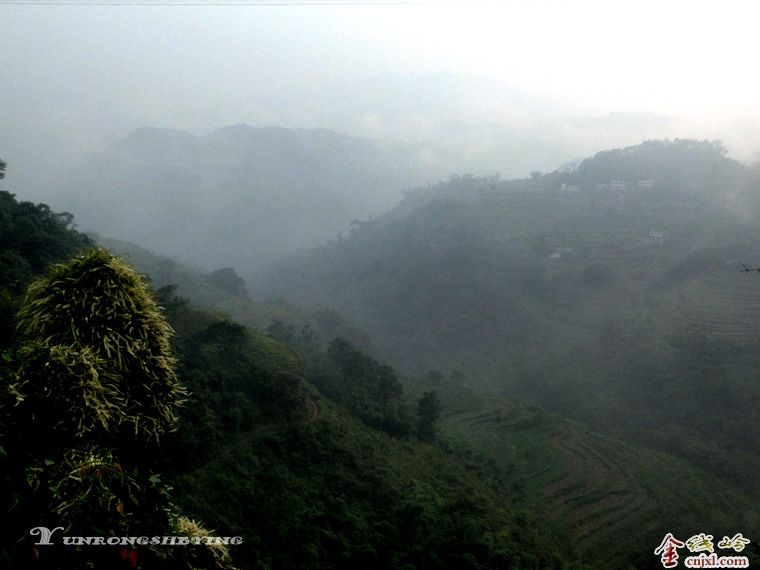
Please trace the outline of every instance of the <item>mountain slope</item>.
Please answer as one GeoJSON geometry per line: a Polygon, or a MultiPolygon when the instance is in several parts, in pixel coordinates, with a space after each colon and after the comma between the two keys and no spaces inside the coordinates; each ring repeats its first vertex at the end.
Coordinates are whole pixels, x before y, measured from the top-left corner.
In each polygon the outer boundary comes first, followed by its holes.
{"type": "MultiPolygon", "coordinates": [[[[562,546],[493,485],[494,470],[472,470],[474,462],[433,445],[417,441],[410,429],[401,437],[374,426],[359,410],[386,411],[365,388],[366,379],[353,374],[306,336],[297,340],[304,353],[269,336],[195,308],[166,289],[157,292],[175,331],[172,350],[178,357],[178,380],[190,390],[180,410],[178,429],[157,448],[139,447],[139,456],[157,460],[158,469],[150,468],[146,494],[121,463],[107,464],[86,453],[59,461],[42,439],[31,438],[22,455],[9,446],[20,433],[11,429],[19,378],[35,383],[27,368],[17,368],[24,352],[3,344],[0,365],[0,494],[5,512],[0,558],[6,567],[114,567],[229,568],[228,550],[237,568],[262,570],[283,568],[454,569],[517,566],[563,569],[571,565],[572,549],[562,546]],[[139,509],[160,508],[159,525],[169,513],[167,490],[151,495],[153,487],[167,488],[164,481],[173,483],[173,494],[192,517],[202,516],[227,536],[243,536],[243,542],[227,548],[213,547],[205,554],[193,545],[171,547],[171,557],[158,545],[106,546],[58,551],[56,545],[37,550],[26,519],[60,499],[62,490],[81,489],[81,495],[57,509],[80,514],[73,531],[84,536],[138,536],[162,531],[125,517],[139,509]],[[26,468],[19,456],[29,453],[50,470],[62,470],[61,484],[53,486],[41,467],[26,468]],[[322,395],[312,381],[336,394],[350,394],[351,398],[322,395]],[[116,497],[111,493],[114,482],[126,481],[116,497]]],[[[30,268],[42,250],[50,254],[43,261],[54,261],[90,241],[69,228],[69,217],[50,223],[55,232],[34,234],[36,249],[16,251],[5,270],[15,276],[30,268]]],[[[39,402],[44,408],[28,410],[31,420],[40,413],[95,417],[103,403],[75,381],[66,389],[68,398],[49,399],[50,390],[41,390],[39,399],[25,398],[27,407],[39,402]]],[[[403,417],[407,405],[393,372],[351,348],[342,353],[382,371],[384,380],[398,384],[390,398],[403,417]]],[[[209,534],[194,520],[184,518],[167,532],[188,537],[209,534]]],[[[0,254],[30,235],[28,224],[16,224],[4,229],[12,239],[0,244],[0,254]]],[[[46,207],[23,204],[25,221],[46,221],[50,213],[46,207]]],[[[4,214],[16,221],[14,197],[8,197],[4,214]]],[[[167,356],[160,365],[174,367],[173,357],[167,356]]],[[[50,381],[70,378],[58,371],[50,381]]],[[[119,434],[129,441],[132,429],[119,434]]],[[[114,454],[124,446],[115,442],[114,454]]],[[[49,373],[50,361],[41,364],[49,373]]]]}
{"type": "Polygon", "coordinates": [[[756,529],[760,523],[758,513],[745,507],[751,502],[750,497],[683,460],[593,432],[586,425],[564,419],[519,401],[496,398],[462,398],[461,389],[444,384],[437,387],[444,402],[450,402],[441,428],[451,437],[464,442],[509,473],[505,483],[518,492],[542,519],[553,521],[555,526],[575,547],[581,558],[603,561],[608,568],[647,567],[651,562],[649,545],[656,545],[667,532],[690,536],[696,529],[708,526],[717,535],[731,533],[734,527],[756,529]]]}
{"type": "MultiPolygon", "coordinates": [[[[478,396],[462,386],[463,374],[454,374],[454,381],[405,379],[394,390],[396,407],[391,410],[364,384],[363,362],[387,381],[396,378],[392,370],[352,349],[326,352],[310,334],[296,335],[281,325],[266,336],[211,313],[199,311],[165,288],[158,292],[177,336],[173,347],[179,357],[179,375],[191,390],[176,437],[163,451],[163,469],[184,509],[225,533],[244,535],[244,546],[234,549],[235,563],[244,568],[504,568],[643,568],[653,564],[651,549],[664,532],[690,533],[699,530],[730,533],[738,528],[753,537],[758,523],[750,497],[686,462],[596,433],[584,426],[511,399],[478,396]],[[409,407],[424,392],[432,388],[440,394],[443,414],[439,427],[444,439],[440,446],[420,442],[409,429],[409,407]],[[390,411],[396,415],[393,423],[377,421],[390,411]]],[[[202,275],[127,244],[112,243],[139,259],[144,270],[156,271],[152,283],[186,279],[183,291],[213,302],[214,297],[259,315],[260,307],[215,287],[202,275]]],[[[68,229],[64,233],[77,244],[83,237],[68,229]]]]}
{"type": "MultiPolygon", "coordinates": [[[[683,535],[709,523],[711,531],[728,533],[740,527],[749,535],[758,527],[757,513],[737,505],[751,505],[751,497],[693,463],[601,434],[584,425],[545,412],[540,408],[516,400],[481,396],[453,382],[426,382],[406,379],[410,401],[419,398],[425,390],[436,389],[443,403],[443,417],[439,426],[448,444],[476,462],[468,468],[476,469],[491,479],[500,498],[493,497],[489,501],[503,501],[506,498],[530,512],[542,528],[550,528],[564,543],[572,544],[575,554],[588,563],[598,563],[602,567],[644,567],[650,562],[649,552],[667,531],[683,535]],[[619,537],[627,537],[624,547],[619,537]]],[[[412,468],[416,478],[447,469],[435,453],[408,444],[397,448],[392,439],[368,444],[356,418],[350,419],[330,401],[339,390],[311,387],[312,394],[320,394],[317,424],[309,429],[340,423],[339,432],[355,433],[340,444],[351,448],[369,444],[384,461],[397,462],[396,473],[403,476],[412,468]],[[408,450],[420,460],[409,463],[408,450]]],[[[235,440],[215,449],[226,470],[235,469],[239,458],[258,466],[258,460],[253,459],[276,442],[277,447],[290,447],[292,437],[302,437],[292,427],[260,427],[245,436],[245,442],[235,440]],[[286,439],[276,434],[290,430],[286,439]]],[[[209,299],[224,300],[225,294],[208,288],[204,294],[202,276],[185,271],[166,273],[167,261],[125,245],[106,241],[129,254],[147,272],[157,271],[154,283],[162,283],[167,279],[182,283],[180,293],[192,296],[196,293],[207,303],[209,299]]],[[[187,498],[192,509],[218,526],[227,526],[235,520],[228,514],[220,515],[219,505],[231,500],[225,494],[187,498]]],[[[221,479],[215,463],[196,467],[191,474],[182,475],[183,486],[219,487],[233,483],[221,479]]],[[[243,508],[231,505],[221,509],[221,513],[258,511],[265,495],[283,492],[280,487],[245,488],[246,500],[252,505],[243,508]]],[[[302,480],[301,472],[310,467],[300,463],[299,455],[279,454],[278,457],[289,464],[280,477],[301,488],[315,483],[302,480]]],[[[262,318],[267,306],[244,300],[235,301],[234,319],[262,318]]],[[[312,350],[294,336],[290,337],[297,350],[306,350],[301,357],[308,375],[319,373],[315,380],[319,384],[322,365],[314,364],[312,350]]],[[[285,322],[304,315],[283,310],[278,316],[285,322]]],[[[175,317],[176,325],[183,335],[181,311],[175,317]]],[[[270,360],[268,349],[258,353],[270,360]]],[[[320,508],[327,508],[323,498],[318,499],[320,508]]],[[[351,541],[366,540],[357,534],[351,541]]],[[[272,535],[271,542],[284,539],[272,535]]]]}
{"type": "Polygon", "coordinates": [[[363,218],[392,206],[401,187],[425,181],[430,173],[412,152],[384,143],[350,137],[322,129],[255,128],[244,125],[225,127],[203,137],[166,129],[143,128],[86,161],[62,186],[59,205],[77,212],[79,221],[86,229],[137,242],[146,247],[207,267],[234,266],[246,277],[278,255],[333,238],[340,230],[347,230],[352,219],[363,218]]]}
{"type": "Polygon", "coordinates": [[[467,177],[408,193],[403,203],[383,216],[359,225],[349,237],[281,262],[270,271],[264,290],[277,292],[306,306],[335,308],[368,333],[383,358],[420,376],[432,367],[502,395],[531,399],[549,409],[590,423],[595,429],[682,455],[753,493],[760,492],[754,470],[760,467],[757,403],[760,331],[754,321],[758,297],[736,258],[756,263],[760,235],[756,228],[760,191],[759,172],[729,159],[716,142],[650,141],[638,146],[599,153],[572,170],[508,182],[467,177]]]}

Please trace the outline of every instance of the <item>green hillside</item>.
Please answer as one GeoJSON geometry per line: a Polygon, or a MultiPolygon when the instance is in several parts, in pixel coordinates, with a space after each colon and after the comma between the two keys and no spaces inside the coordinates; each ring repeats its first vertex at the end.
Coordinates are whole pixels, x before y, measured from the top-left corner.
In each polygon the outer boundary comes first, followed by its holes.
{"type": "Polygon", "coordinates": [[[320,343],[325,346],[329,341],[338,336],[350,340],[354,345],[370,350],[374,349],[369,337],[336,312],[329,310],[306,310],[278,296],[264,300],[257,300],[255,295],[245,290],[245,285],[232,268],[223,269],[210,273],[148,250],[130,242],[92,234],[93,241],[124,259],[149,278],[154,289],[169,287],[174,295],[190,300],[198,307],[216,314],[228,317],[243,325],[253,329],[266,330],[273,322],[280,321],[292,329],[294,334],[306,331],[317,336],[320,343]],[[214,281],[213,275],[227,270],[233,286],[226,286],[224,282],[214,281]]]}
{"type": "MultiPolygon", "coordinates": [[[[576,196],[557,192],[564,174],[507,183],[464,178],[414,193],[380,220],[358,226],[351,237],[282,265],[271,279],[284,277],[280,294],[293,297],[304,309],[285,301],[257,301],[262,289],[247,290],[231,268],[205,274],[127,243],[97,238],[146,274],[175,334],[176,376],[190,393],[179,413],[177,431],[157,450],[125,457],[155,462],[150,484],[170,485],[171,509],[219,533],[244,536],[244,544],[229,549],[238,568],[520,569],[656,568],[652,550],[667,532],[760,535],[757,431],[760,396],[754,374],[760,363],[750,321],[755,275],[739,274],[736,257],[753,262],[750,228],[729,207],[712,216],[717,197],[709,192],[676,209],[681,191],[642,190],[635,200],[590,187],[576,196]],[[422,403],[433,391],[433,414],[423,430],[422,403]],[[402,365],[400,374],[385,362],[402,365]]],[[[71,217],[54,214],[41,205],[19,204],[9,195],[4,212],[7,238],[0,249],[7,276],[22,275],[25,283],[92,243],[71,228],[71,217]],[[49,228],[28,241],[29,227],[49,228]]],[[[14,516],[5,518],[0,560],[11,566],[33,554],[21,538],[40,508],[56,511],[56,494],[43,477],[28,479],[16,453],[0,453],[4,508],[14,516]]],[[[26,358],[7,337],[3,344],[0,450],[22,449],[40,465],[35,474],[59,468],[33,445],[21,446],[27,432],[3,427],[19,421],[8,388],[26,358]]],[[[8,279],[4,293],[11,332],[23,288],[8,279]]],[[[137,502],[101,513],[96,500],[92,518],[144,512],[137,502]]],[[[171,568],[224,566],[180,557],[171,568]]],[[[74,568],[82,560],[78,551],[69,553],[74,568]]],[[[749,204],[752,194],[733,195],[749,204]]]]}
{"type": "MultiPolygon", "coordinates": [[[[130,297],[118,294],[118,318],[137,323],[144,317],[165,333],[169,332],[137,274],[106,252],[96,251],[54,268],[52,281],[36,281],[36,294],[25,299],[25,332],[53,323],[64,342],[71,333],[74,345],[47,347],[58,335],[3,344],[0,366],[0,505],[6,514],[1,523],[0,560],[5,567],[44,568],[231,568],[228,553],[238,568],[441,568],[578,568],[573,551],[495,486],[499,470],[441,446],[417,440],[409,403],[393,370],[342,341],[326,353],[311,334],[292,335],[289,326],[274,327],[277,335],[266,335],[194,307],[167,287],[155,292],[175,333],[170,358],[166,340],[132,343],[125,359],[92,357],[94,349],[77,350],[79,338],[112,353],[129,338],[130,327],[112,329],[110,320],[117,312],[108,303],[114,284],[99,292],[96,284],[111,270],[127,281],[147,308],[129,316],[130,297]],[[139,397],[140,372],[130,369],[121,376],[121,363],[157,368],[187,389],[173,437],[162,433],[161,443],[137,441],[137,430],[109,430],[109,422],[121,417],[118,404],[106,399],[119,386],[118,398],[139,397]],[[207,524],[221,533],[245,537],[243,544],[228,549],[158,548],[36,548],[27,530],[41,521],[84,536],[167,534],[205,537],[207,524]],[[83,330],[70,327],[59,311],[87,311],[83,330]],[[43,420],[56,423],[57,446],[46,445],[43,420]],[[88,359],[81,368],[68,361],[44,360],[49,353],[88,359]],[[49,316],[29,312],[29,302],[35,307],[59,307],[49,316]],[[160,348],[161,356],[142,362],[142,352],[160,348]],[[95,332],[104,327],[111,336],[100,338],[95,332]],[[57,295],[68,295],[66,303],[59,303],[57,295]]],[[[54,263],[89,242],[67,226],[71,219],[52,217],[53,238],[41,237],[37,243],[50,252],[58,236],[72,243],[45,260],[54,263]]],[[[21,204],[26,221],[41,222],[49,216],[45,206],[21,204]]],[[[23,237],[29,225],[11,224],[5,232],[13,238],[23,237]]],[[[11,195],[5,219],[15,221],[17,204],[11,195]]],[[[17,240],[1,243],[6,258],[17,240]]],[[[140,416],[127,415],[137,428],[140,416]]]]}
{"type": "MultiPolygon", "coordinates": [[[[369,334],[382,357],[413,375],[424,376],[431,367],[498,398],[519,398],[589,425],[594,431],[631,444],[681,457],[723,482],[740,487],[751,497],[758,497],[760,385],[757,381],[760,334],[756,319],[760,286],[755,274],[741,274],[740,259],[753,268],[760,262],[760,238],[756,222],[760,197],[759,171],[728,159],[719,143],[677,140],[646,142],[638,146],[602,152],[572,170],[501,182],[489,178],[454,177],[449,182],[409,192],[400,206],[381,217],[358,225],[350,237],[283,261],[271,270],[264,291],[275,291],[308,307],[327,307],[337,310],[369,334]]],[[[756,510],[746,501],[742,513],[752,518],[756,510]]],[[[601,457],[615,453],[595,443],[601,457]]]]}
{"type": "Polygon", "coordinates": [[[508,472],[507,485],[514,490],[576,548],[580,558],[602,560],[609,568],[642,567],[649,563],[647,546],[658,542],[669,528],[675,534],[690,534],[708,523],[716,533],[728,533],[735,527],[755,529],[760,521],[758,514],[745,508],[751,501],[750,497],[732,488],[714,476],[670,455],[652,451],[592,432],[586,425],[570,421],[517,401],[483,398],[446,415],[442,427],[449,437],[464,442],[508,472]]]}
{"type": "MultiPolygon", "coordinates": [[[[407,379],[411,400],[419,397],[425,389],[435,388],[444,403],[440,430],[453,448],[481,463],[501,496],[525,508],[575,553],[579,559],[606,567],[646,567],[650,547],[669,529],[685,534],[708,525],[717,532],[729,532],[734,528],[754,529],[759,526],[755,511],[736,507],[751,504],[752,498],[723,479],[671,454],[647,450],[644,446],[601,434],[582,423],[570,421],[520,401],[482,396],[448,382],[441,385],[407,379]]],[[[399,462],[396,474],[405,475],[411,470],[418,477],[443,468],[429,452],[405,445],[416,457],[412,466],[409,458],[388,439],[382,447],[389,455],[382,460],[399,462]]],[[[202,275],[176,265],[174,278],[186,283],[179,290],[192,297],[196,286],[198,298],[222,300],[225,295],[210,288],[205,294],[202,275]]],[[[309,361],[309,352],[297,337],[299,319],[306,314],[286,305],[274,317],[292,324],[289,335],[294,347],[309,361]]],[[[122,250],[143,268],[160,267],[159,257],[131,246],[100,240],[122,250]]],[[[242,299],[232,317],[239,320],[271,315],[269,306],[242,299]]],[[[198,467],[184,479],[202,478],[204,487],[216,487],[215,465],[198,467]]],[[[192,504],[215,522],[219,498],[213,495],[203,500],[192,499],[192,504]]],[[[322,409],[331,402],[329,398],[320,400],[320,421],[345,422],[339,408],[322,409]]],[[[253,444],[236,442],[220,452],[230,463],[238,453],[254,453],[253,444]]],[[[255,429],[245,437],[283,442],[276,434],[283,430],[268,427],[255,429]]],[[[613,304],[621,293],[600,291],[592,294],[589,302],[613,304]]],[[[593,322],[594,316],[582,308],[572,308],[578,322],[593,322]]],[[[351,428],[342,422],[339,432],[363,432],[354,418],[351,428]]],[[[364,440],[352,436],[343,443],[352,448],[364,440]]],[[[322,397],[335,392],[322,385],[322,397]]],[[[269,351],[258,351],[264,362],[269,351]]],[[[262,500],[254,490],[251,500],[262,500]]],[[[321,369],[312,362],[306,368],[321,369]]],[[[312,385],[312,395],[321,393],[312,385]]]]}

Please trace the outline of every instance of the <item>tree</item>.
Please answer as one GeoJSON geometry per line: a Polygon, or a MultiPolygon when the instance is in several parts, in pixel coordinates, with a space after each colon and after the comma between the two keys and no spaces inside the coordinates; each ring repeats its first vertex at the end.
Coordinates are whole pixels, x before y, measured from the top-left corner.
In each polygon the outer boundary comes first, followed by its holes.
{"type": "Polygon", "coordinates": [[[279,319],[274,319],[266,329],[266,333],[273,338],[281,342],[290,346],[295,345],[295,326],[291,323],[286,323],[279,319]]]}
{"type": "Polygon", "coordinates": [[[412,429],[408,422],[403,399],[403,388],[395,371],[389,366],[380,363],[354,347],[339,336],[329,345],[327,353],[329,357],[337,366],[343,378],[343,398],[350,403],[354,409],[367,424],[382,429],[388,433],[401,437],[408,436],[412,429]]]}
{"type": "Polygon", "coordinates": [[[436,440],[436,432],[435,423],[439,418],[441,409],[438,397],[436,391],[429,391],[424,393],[418,402],[417,412],[418,422],[418,436],[421,440],[430,442],[436,440]]]}
{"type": "Polygon", "coordinates": [[[0,179],[4,178],[5,174],[6,164],[1,158],[0,160],[0,179]]]}
{"type": "MultiPolygon", "coordinates": [[[[157,469],[161,441],[175,427],[178,409],[186,392],[176,377],[169,339],[172,332],[140,276],[120,260],[101,250],[95,250],[54,268],[46,278],[39,279],[30,286],[19,314],[19,341],[14,370],[3,381],[2,445],[7,453],[2,468],[9,476],[10,505],[3,505],[10,512],[2,538],[22,541],[23,552],[5,555],[17,564],[32,561],[29,529],[41,525],[63,527],[65,533],[76,536],[160,536],[192,533],[195,527],[177,511],[157,469]]],[[[215,558],[209,549],[169,549],[147,545],[127,553],[116,546],[87,549],[45,547],[35,553],[35,562],[81,568],[135,566],[138,554],[146,566],[160,568],[187,568],[200,562],[223,567],[224,553],[215,558]]]]}
{"type": "Polygon", "coordinates": [[[207,282],[212,285],[234,296],[247,299],[248,295],[244,280],[235,272],[233,268],[222,268],[213,272],[206,277],[207,282]]]}

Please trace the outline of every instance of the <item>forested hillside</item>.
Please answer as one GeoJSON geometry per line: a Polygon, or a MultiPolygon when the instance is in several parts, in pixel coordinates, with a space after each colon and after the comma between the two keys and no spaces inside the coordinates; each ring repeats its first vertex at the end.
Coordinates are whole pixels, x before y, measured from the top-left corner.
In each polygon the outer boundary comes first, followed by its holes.
{"type": "Polygon", "coordinates": [[[760,568],[760,80],[755,75],[760,4],[455,1],[447,0],[0,0],[0,393],[0,570],[648,570],[692,568],[760,568]]]}
{"type": "Polygon", "coordinates": [[[727,158],[719,143],[678,140],[650,141],[634,147],[602,152],[573,169],[507,182],[471,177],[453,177],[449,182],[409,192],[402,204],[382,217],[358,225],[349,237],[282,262],[270,272],[265,291],[276,292],[305,306],[335,308],[369,334],[382,356],[405,370],[421,374],[432,368],[503,396],[527,398],[553,410],[589,422],[594,428],[683,455],[756,493],[759,385],[756,381],[760,284],[753,273],[742,272],[741,259],[753,269],[760,260],[760,237],[756,224],[760,194],[760,171],[727,158]]]}
{"type": "MultiPolygon", "coordinates": [[[[55,411],[61,422],[90,421],[108,400],[90,398],[91,383],[71,382],[83,371],[59,357],[71,350],[100,350],[99,316],[73,337],[89,346],[49,347],[51,336],[12,335],[18,321],[33,333],[32,307],[49,305],[48,286],[79,270],[84,285],[90,263],[129,270],[102,249],[59,265],[25,297],[25,288],[54,265],[93,247],[93,241],[72,229],[72,217],[5,195],[0,255],[5,261],[6,334],[2,344],[0,440],[4,519],[3,563],[28,567],[85,567],[89,564],[153,568],[375,568],[379,569],[554,568],[648,568],[658,563],[650,553],[666,532],[757,535],[754,424],[755,384],[747,373],[758,365],[753,346],[729,329],[714,337],[682,327],[671,297],[693,302],[717,277],[743,279],[755,276],[718,271],[733,238],[746,228],[731,209],[712,219],[716,194],[696,186],[689,206],[671,211],[684,190],[636,186],[631,195],[612,194],[572,171],[508,183],[465,177],[409,194],[403,203],[378,221],[360,224],[348,238],[279,267],[282,280],[280,293],[302,302],[302,309],[284,300],[260,302],[229,266],[205,274],[132,245],[94,236],[140,268],[174,333],[170,346],[174,375],[187,396],[176,412],[176,429],[137,453],[128,433],[103,434],[92,428],[61,432],[56,449],[40,443],[46,424],[27,430],[38,407],[55,411]],[[97,562],[86,548],[53,553],[34,549],[27,531],[44,512],[67,514],[78,532],[109,535],[143,532],[150,519],[151,532],[204,533],[244,537],[225,551],[101,549],[97,562]],[[111,446],[91,456],[76,455],[95,444],[111,446]],[[334,308],[317,307],[328,287],[334,308]],[[55,378],[75,388],[56,395],[55,378]],[[85,486],[89,501],[70,501],[85,486]],[[693,219],[705,220],[698,233],[689,228],[693,219]],[[557,231],[576,220],[576,233],[557,231]],[[358,327],[335,311],[336,306],[356,320],[358,327]],[[727,241],[708,244],[704,232],[727,241]],[[686,259],[678,257],[685,244],[692,244],[686,259]],[[739,412],[726,422],[725,406],[739,412]],[[563,183],[579,188],[560,194],[563,183]],[[571,421],[544,408],[576,417],[571,421]]],[[[719,157],[727,175],[751,183],[751,172],[719,157]]],[[[71,299],[86,310],[89,298],[105,303],[96,286],[71,299]]],[[[733,192],[734,202],[752,203],[752,192],[733,192]]],[[[718,146],[696,144],[695,151],[721,154],[718,146]]],[[[104,367],[103,378],[118,378],[120,369],[104,367]]],[[[747,288],[735,303],[752,303],[747,288]]],[[[744,552],[755,562],[755,543],[744,552]]],[[[63,326],[58,343],[70,342],[63,326]]]]}
{"type": "MultiPolygon", "coordinates": [[[[501,492],[501,471],[466,452],[438,444],[434,423],[438,410],[418,417],[395,372],[338,338],[324,351],[306,329],[297,335],[291,326],[275,320],[265,333],[250,330],[219,315],[195,309],[170,286],[155,292],[176,332],[171,349],[177,357],[176,377],[188,394],[179,411],[176,433],[148,444],[138,454],[129,432],[107,428],[121,401],[115,385],[84,379],[77,359],[84,358],[110,382],[120,382],[121,360],[99,360],[92,351],[117,349],[128,338],[109,324],[113,318],[142,319],[154,309],[139,309],[131,318],[117,302],[109,309],[110,282],[101,294],[89,284],[107,274],[138,287],[129,269],[100,249],[54,268],[50,278],[36,281],[34,292],[23,301],[16,289],[4,289],[12,305],[26,307],[18,318],[27,335],[3,341],[0,449],[3,519],[2,561],[11,567],[66,567],[227,568],[231,562],[240,568],[479,568],[484,567],[569,568],[574,553],[521,509],[514,496],[501,492]],[[34,548],[28,525],[61,523],[67,532],[105,536],[163,532],[192,536],[208,532],[194,521],[197,517],[226,535],[244,537],[244,544],[221,551],[173,547],[163,555],[160,548],[34,548]],[[73,332],[73,339],[88,339],[82,349],[49,344],[70,335],[57,313],[33,314],[79,286],[80,299],[70,299],[66,311],[97,311],[86,318],[92,327],[73,332]],[[45,423],[30,431],[35,414],[44,408],[52,412],[61,448],[44,444],[45,423]],[[98,337],[102,325],[116,337],[98,337]],[[30,336],[39,326],[43,341],[30,336]]],[[[6,195],[2,249],[8,275],[20,275],[27,281],[92,243],[69,227],[72,218],[6,195]],[[48,221],[47,234],[35,234],[33,255],[20,248],[30,229],[48,221]]],[[[172,358],[141,361],[138,353],[127,357],[125,375],[131,365],[172,366],[172,358]]],[[[12,331],[17,320],[12,312],[6,327],[12,331]]]]}

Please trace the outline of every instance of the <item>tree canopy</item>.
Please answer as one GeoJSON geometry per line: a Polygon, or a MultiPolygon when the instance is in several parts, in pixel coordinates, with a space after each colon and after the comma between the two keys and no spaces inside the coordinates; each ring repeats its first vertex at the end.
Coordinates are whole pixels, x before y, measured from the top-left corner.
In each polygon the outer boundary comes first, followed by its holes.
{"type": "MultiPolygon", "coordinates": [[[[55,268],[30,286],[19,313],[19,345],[2,387],[4,399],[2,445],[7,454],[3,461],[11,498],[3,507],[12,514],[13,526],[4,536],[14,541],[25,538],[16,534],[43,523],[61,527],[70,535],[154,536],[186,534],[192,525],[173,506],[169,490],[158,471],[159,443],[176,425],[177,411],[186,392],[175,374],[175,361],[169,346],[171,331],[141,277],[122,261],[97,248],[55,268]]],[[[43,565],[53,560],[74,567],[118,567],[120,560],[136,564],[136,555],[121,556],[118,548],[81,549],[55,547],[33,552],[43,565]]],[[[224,566],[224,557],[202,549],[169,550],[145,545],[139,556],[152,568],[189,568],[201,559],[224,566]]],[[[17,563],[32,555],[9,554],[17,563]]]]}

